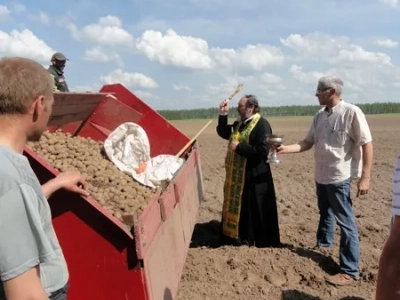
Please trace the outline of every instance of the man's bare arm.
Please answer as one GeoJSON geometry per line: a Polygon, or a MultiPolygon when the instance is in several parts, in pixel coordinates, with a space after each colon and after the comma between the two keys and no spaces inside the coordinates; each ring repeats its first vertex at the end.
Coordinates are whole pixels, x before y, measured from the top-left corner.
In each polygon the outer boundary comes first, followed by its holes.
{"type": "Polygon", "coordinates": [[[400,216],[395,216],[394,223],[391,232],[387,241],[385,244],[380,258],[376,292],[376,300],[400,300],[400,257],[399,253],[400,249],[400,216]]]}
{"type": "Polygon", "coordinates": [[[277,147],[278,153],[283,153],[281,154],[290,153],[298,153],[306,151],[312,148],[313,147],[313,143],[311,143],[305,140],[303,140],[295,144],[289,145],[283,145],[279,147],[277,147]]]}
{"type": "Polygon", "coordinates": [[[71,192],[77,193],[84,196],[89,196],[89,191],[85,190],[86,186],[86,182],[80,172],[69,171],[71,172],[65,172],[61,173],[55,178],[42,185],[42,190],[46,198],[49,199],[52,194],[58,190],[63,188],[64,189],[71,192]]]}
{"type": "Polygon", "coordinates": [[[372,165],[373,157],[373,147],[372,142],[371,142],[364,144],[362,147],[363,160],[362,173],[361,177],[369,179],[371,174],[372,165]]]}
{"type": "Polygon", "coordinates": [[[40,273],[39,266],[36,266],[17,277],[3,282],[4,289],[7,300],[49,300],[47,295],[42,286],[40,279],[40,273]]]}
{"type": "Polygon", "coordinates": [[[49,199],[53,193],[60,189],[60,185],[59,184],[56,180],[53,179],[42,185],[42,189],[44,196],[45,194],[46,199],[49,199]]]}

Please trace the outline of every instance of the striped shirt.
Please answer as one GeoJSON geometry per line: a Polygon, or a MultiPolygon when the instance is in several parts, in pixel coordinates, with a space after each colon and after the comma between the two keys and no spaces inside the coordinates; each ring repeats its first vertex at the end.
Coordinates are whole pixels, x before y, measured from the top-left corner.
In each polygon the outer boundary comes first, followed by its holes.
{"type": "Polygon", "coordinates": [[[400,216],[400,154],[397,159],[397,163],[395,167],[392,179],[392,211],[393,215],[400,216]]]}
{"type": "Polygon", "coordinates": [[[314,117],[313,122],[305,139],[308,142],[313,144],[315,148],[314,159],[315,157],[315,181],[320,184],[332,184],[340,182],[350,178],[360,178],[362,169],[362,146],[372,141],[372,136],[367,122],[365,116],[359,107],[341,100],[337,105],[330,110],[325,107],[318,111],[314,117]]]}

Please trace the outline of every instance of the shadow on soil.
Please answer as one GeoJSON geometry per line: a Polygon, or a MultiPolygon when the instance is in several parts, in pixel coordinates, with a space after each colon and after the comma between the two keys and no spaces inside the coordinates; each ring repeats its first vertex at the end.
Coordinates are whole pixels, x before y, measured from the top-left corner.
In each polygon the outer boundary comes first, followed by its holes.
{"type": "Polygon", "coordinates": [[[166,288],[164,292],[163,300],[173,300],[172,294],[169,288],[166,288]]]}
{"type": "Polygon", "coordinates": [[[199,223],[195,225],[190,246],[190,248],[206,247],[209,248],[219,248],[219,237],[221,222],[214,220],[211,221],[206,223],[199,223]]]}
{"type": "Polygon", "coordinates": [[[338,264],[329,256],[327,256],[318,252],[308,249],[297,247],[291,244],[282,244],[281,248],[285,248],[290,250],[292,252],[297,254],[298,256],[308,258],[312,260],[319,265],[320,268],[325,272],[330,275],[333,275],[340,271],[340,268],[338,264]]]}
{"type": "MultiPolygon", "coordinates": [[[[322,298],[313,296],[296,290],[286,290],[288,291],[283,291],[282,294],[281,299],[284,300],[323,300],[322,298]]],[[[345,297],[338,299],[339,300],[366,300],[366,299],[358,297],[345,297]]]]}
{"type": "MultiPolygon", "coordinates": [[[[219,247],[220,221],[214,220],[204,223],[199,223],[195,225],[190,246],[190,248],[206,247],[209,248],[217,248],[219,247]]],[[[331,257],[312,250],[294,246],[295,245],[289,244],[282,244],[280,248],[285,248],[289,250],[299,256],[311,259],[320,266],[321,269],[328,274],[333,275],[339,271],[339,267],[337,263],[331,257]]]]}

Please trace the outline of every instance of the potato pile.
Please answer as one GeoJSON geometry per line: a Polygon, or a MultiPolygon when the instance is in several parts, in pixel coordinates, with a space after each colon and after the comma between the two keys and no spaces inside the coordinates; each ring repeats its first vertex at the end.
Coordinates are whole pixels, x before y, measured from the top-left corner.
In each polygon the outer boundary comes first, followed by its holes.
{"type": "Polygon", "coordinates": [[[97,142],[89,138],[73,137],[69,134],[59,130],[54,133],[45,132],[39,142],[29,142],[28,147],[45,159],[48,163],[61,172],[68,171],[80,171],[85,177],[87,184],[87,188],[91,195],[96,201],[117,218],[123,222],[122,215],[139,215],[143,210],[152,196],[157,191],[140,184],[129,175],[122,172],[109,160],[103,151],[103,143],[97,142]]]}

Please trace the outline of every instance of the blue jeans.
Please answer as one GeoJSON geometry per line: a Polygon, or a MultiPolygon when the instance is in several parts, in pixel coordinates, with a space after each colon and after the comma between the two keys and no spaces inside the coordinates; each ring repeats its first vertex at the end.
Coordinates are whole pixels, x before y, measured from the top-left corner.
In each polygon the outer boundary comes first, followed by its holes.
{"type": "Polygon", "coordinates": [[[52,293],[49,297],[50,300],[66,300],[69,298],[67,297],[68,283],[66,286],[52,293]]]}
{"type": "Polygon", "coordinates": [[[356,279],[359,279],[359,266],[360,252],[359,237],[356,223],[352,208],[352,202],[350,194],[351,190],[351,180],[349,179],[342,182],[334,184],[327,184],[327,185],[316,183],[316,188],[320,218],[317,233],[317,246],[329,248],[333,246],[335,227],[335,219],[340,227],[340,241],[339,260],[341,272],[349,275],[356,279]]]}

